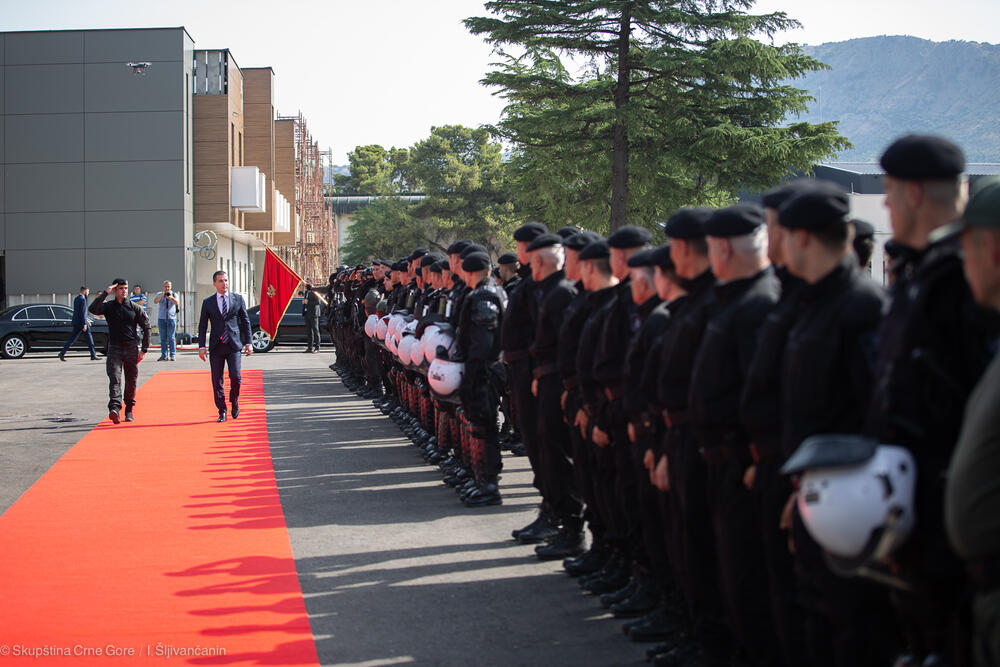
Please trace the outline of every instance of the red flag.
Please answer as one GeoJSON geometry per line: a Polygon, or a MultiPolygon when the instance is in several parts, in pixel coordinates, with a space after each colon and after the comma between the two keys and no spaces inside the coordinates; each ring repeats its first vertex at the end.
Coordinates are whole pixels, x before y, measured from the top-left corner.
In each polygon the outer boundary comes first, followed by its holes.
{"type": "Polygon", "coordinates": [[[269,248],[266,248],[266,253],[260,299],[260,328],[268,333],[273,340],[276,336],[276,331],[298,286],[302,283],[302,279],[269,248]]]}

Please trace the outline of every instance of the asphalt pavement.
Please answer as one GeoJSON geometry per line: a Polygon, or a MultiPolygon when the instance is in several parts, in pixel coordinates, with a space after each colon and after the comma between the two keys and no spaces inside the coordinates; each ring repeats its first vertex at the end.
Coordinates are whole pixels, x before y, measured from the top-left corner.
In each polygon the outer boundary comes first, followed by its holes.
{"type": "MultiPolygon", "coordinates": [[[[527,458],[505,455],[501,483],[504,505],[473,509],[462,507],[453,490],[442,484],[438,469],[425,464],[414,446],[368,402],[347,391],[327,365],[335,359],[333,353],[302,354],[302,347],[282,347],[244,360],[245,368],[263,368],[270,447],[296,564],[320,660],[325,665],[433,664],[444,665],[595,665],[640,664],[645,646],[630,643],[595,599],[581,594],[574,580],[563,574],[559,562],[538,562],[531,547],[515,544],[509,533],[533,519],[539,498],[531,485],[527,458]]],[[[53,352],[0,363],[0,461],[0,512],[4,511],[68,449],[106,415],[107,381],[103,362],[91,361],[85,352],[60,363],[53,352]]],[[[180,352],[176,362],[156,362],[153,350],[140,365],[140,383],[157,371],[207,369],[194,352],[180,352]]],[[[171,410],[171,406],[138,403],[135,412],[138,422],[147,410],[171,410]]],[[[211,407],[210,389],[206,380],[205,401],[211,407]]]]}

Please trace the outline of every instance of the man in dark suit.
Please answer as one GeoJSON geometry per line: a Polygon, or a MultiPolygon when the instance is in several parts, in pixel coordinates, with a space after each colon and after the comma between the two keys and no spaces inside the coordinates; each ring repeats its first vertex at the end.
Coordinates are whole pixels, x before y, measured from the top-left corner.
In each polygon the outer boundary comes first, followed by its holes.
{"type": "Polygon", "coordinates": [[[240,415],[238,401],[241,383],[240,366],[240,351],[249,356],[252,352],[250,323],[243,296],[229,292],[229,280],[225,271],[216,271],[212,281],[218,293],[203,300],[199,324],[199,355],[202,361],[210,360],[215,403],[219,411],[218,422],[226,422],[227,414],[223,384],[223,369],[227,364],[231,383],[230,400],[234,420],[240,415]],[[206,350],[206,336],[209,320],[211,320],[211,336],[206,350]]]}
{"type": "Polygon", "coordinates": [[[61,361],[66,361],[65,355],[72,345],[74,344],[81,333],[85,334],[88,344],[92,361],[98,359],[90,329],[90,322],[86,313],[88,304],[86,299],[89,294],[89,288],[86,286],[81,286],[79,295],[74,299],[73,310],[73,328],[70,336],[58,356],[61,361]]]}

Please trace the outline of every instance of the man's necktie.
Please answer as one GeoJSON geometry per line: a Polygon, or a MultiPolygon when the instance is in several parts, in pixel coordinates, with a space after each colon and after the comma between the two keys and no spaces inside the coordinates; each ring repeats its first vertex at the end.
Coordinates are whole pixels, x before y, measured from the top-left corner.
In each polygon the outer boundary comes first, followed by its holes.
{"type": "Polygon", "coordinates": [[[221,312],[223,319],[223,329],[222,334],[220,338],[223,343],[227,343],[229,339],[227,329],[225,322],[227,316],[228,310],[228,299],[226,295],[223,295],[221,302],[221,312]]]}

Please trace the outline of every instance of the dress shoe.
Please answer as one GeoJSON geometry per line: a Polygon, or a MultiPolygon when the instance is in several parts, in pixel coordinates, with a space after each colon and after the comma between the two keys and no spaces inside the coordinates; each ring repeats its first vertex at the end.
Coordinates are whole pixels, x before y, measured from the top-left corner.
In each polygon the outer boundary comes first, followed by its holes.
{"type": "Polygon", "coordinates": [[[677,636],[685,630],[683,624],[665,611],[661,606],[646,615],[623,625],[623,632],[628,635],[631,640],[637,642],[645,642],[660,641],[677,636]]]}
{"type": "Polygon", "coordinates": [[[629,575],[627,571],[620,570],[615,572],[611,572],[608,576],[598,578],[588,583],[584,588],[592,594],[599,595],[619,590],[627,584],[629,575]]]}
{"type": "Polygon", "coordinates": [[[161,356],[156,359],[157,362],[166,361],[167,359],[167,357],[163,356],[161,356]]]}
{"type": "Polygon", "coordinates": [[[238,403],[234,402],[232,405],[232,417],[234,420],[237,419],[240,413],[240,409],[238,403]]]}
{"type": "Polygon", "coordinates": [[[100,360],[102,357],[99,355],[95,355],[97,356],[93,356],[89,359],[94,360],[100,360]]]}
{"type": "Polygon", "coordinates": [[[125,417],[124,421],[129,422],[135,422],[134,418],[133,413],[131,409],[126,409],[125,413],[125,417]]]}
{"type": "Polygon", "coordinates": [[[584,535],[578,530],[566,530],[564,527],[550,543],[537,546],[535,552],[538,559],[542,561],[554,560],[558,560],[577,555],[583,552],[584,548],[584,535]]]}
{"type": "Polygon", "coordinates": [[[556,537],[558,533],[558,527],[548,519],[540,522],[532,528],[527,528],[523,530],[517,535],[516,540],[522,544],[535,544],[548,541],[556,537]]]}
{"type": "Polygon", "coordinates": [[[65,356],[62,352],[58,356],[59,360],[64,362],[66,361],[65,356]]]}
{"type": "Polygon", "coordinates": [[[120,424],[120,418],[118,410],[110,410],[109,413],[109,418],[113,424],[120,424]]]}
{"type": "Polygon", "coordinates": [[[220,411],[218,417],[217,422],[225,422],[227,418],[226,412],[224,411],[220,411]]]}
{"type": "Polygon", "coordinates": [[[498,486],[495,482],[490,481],[474,489],[464,500],[464,504],[468,507],[490,506],[502,504],[502,500],[498,486]]]}

